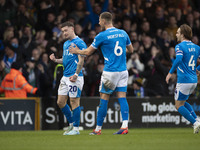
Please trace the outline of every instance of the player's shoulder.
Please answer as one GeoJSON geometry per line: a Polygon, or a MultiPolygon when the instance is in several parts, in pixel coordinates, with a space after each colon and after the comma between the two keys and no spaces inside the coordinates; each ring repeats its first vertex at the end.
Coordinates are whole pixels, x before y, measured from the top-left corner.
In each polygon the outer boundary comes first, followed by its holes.
{"type": "Polygon", "coordinates": [[[106,35],[105,31],[103,31],[99,33],[95,36],[95,39],[99,39],[97,40],[103,39],[106,35]]]}
{"type": "Polygon", "coordinates": [[[68,39],[67,42],[66,40],[63,44],[63,47],[67,47],[69,43],[68,39]]]}
{"type": "Polygon", "coordinates": [[[74,43],[79,47],[87,47],[86,43],[79,37],[77,37],[75,42],[74,43]]]}
{"type": "Polygon", "coordinates": [[[176,51],[177,49],[181,50],[179,49],[183,50],[181,48],[185,45],[183,44],[185,43],[182,42],[178,43],[175,47],[176,51]]]}
{"type": "Polygon", "coordinates": [[[196,48],[197,47],[200,51],[200,46],[196,44],[194,44],[196,48]]]}

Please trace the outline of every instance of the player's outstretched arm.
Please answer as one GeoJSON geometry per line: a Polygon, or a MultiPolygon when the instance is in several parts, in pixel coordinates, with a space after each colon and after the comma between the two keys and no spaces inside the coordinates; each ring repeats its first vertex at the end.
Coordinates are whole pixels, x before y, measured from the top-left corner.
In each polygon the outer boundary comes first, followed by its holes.
{"type": "Polygon", "coordinates": [[[76,54],[87,55],[91,55],[96,49],[91,46],[90,45],[87,49],[81,50],[75,45],[74,46],[70,46],[69,51],[71,54],[76,54]]]}
{"type": "Polygon", "coordinates": [[[57,63],[62,64],[63,63],[63,59],[62,58],[58,59],[56,59],[54,54],[52,54],[49,56],[50,60],[51,60],[57,63]]]}

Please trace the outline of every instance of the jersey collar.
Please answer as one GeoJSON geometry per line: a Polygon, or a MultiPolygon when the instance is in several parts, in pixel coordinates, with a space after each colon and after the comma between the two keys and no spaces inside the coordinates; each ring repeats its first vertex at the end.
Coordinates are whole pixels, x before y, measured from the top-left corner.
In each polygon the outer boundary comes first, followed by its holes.
{"type": "Polygon", "coordinates": [[[74,36],[76,37],[69,41],[75,40],[74,39],[78,38],[78,36],[74,36]]]}
{"type": "Polygon", "coordinates": [[[181,42],[192,42],[189,40],[184,40],[181,42]]]}
{"type": "Polygon", "coordinates": [[[113,29],[116,27],[109,27],[111,28],[107,28],[106,30],[113,29]]]}

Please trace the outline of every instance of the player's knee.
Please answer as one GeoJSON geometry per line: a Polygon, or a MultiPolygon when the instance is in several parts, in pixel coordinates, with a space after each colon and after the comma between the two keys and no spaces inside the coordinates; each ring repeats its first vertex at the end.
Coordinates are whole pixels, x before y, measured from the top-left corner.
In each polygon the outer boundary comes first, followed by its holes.
{"type": "Polygon", "coordinates": [[[181,104],[175,104],[175,107],[178,111],[179,107],[184,106],[181,104]]]}
{"type": "Polygon", "coordinates": [[[178,110],[179,106],[180,105],[175,105],[176,110],[178,110]]]}
{"type": "Polygon", "coordinates": [[[58,100],[57,103],[57,105],[60,107],[58,108],[63,108],[65,105],[66,104],[62,101],[58,100]]]}

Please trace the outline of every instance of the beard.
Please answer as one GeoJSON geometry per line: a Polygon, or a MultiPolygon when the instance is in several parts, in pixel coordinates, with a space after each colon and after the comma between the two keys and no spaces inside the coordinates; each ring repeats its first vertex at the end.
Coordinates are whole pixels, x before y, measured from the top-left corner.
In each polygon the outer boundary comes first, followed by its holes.
{"type": "Polygon", "coordinates": [[[181,42],[180,38],[178,38],[176,39],[178,43],[181,42]]]}
{"type": "Polygon", "coordinates": [[[101,26],[101,30],[104,31],[105,31],[105,26],[101,26]]]}

